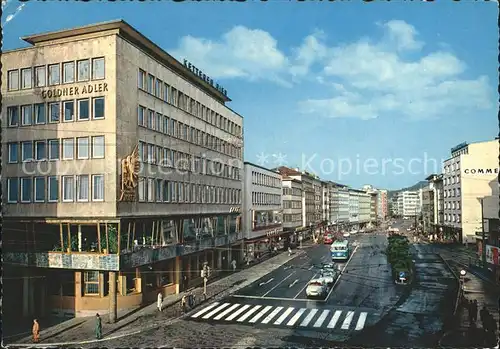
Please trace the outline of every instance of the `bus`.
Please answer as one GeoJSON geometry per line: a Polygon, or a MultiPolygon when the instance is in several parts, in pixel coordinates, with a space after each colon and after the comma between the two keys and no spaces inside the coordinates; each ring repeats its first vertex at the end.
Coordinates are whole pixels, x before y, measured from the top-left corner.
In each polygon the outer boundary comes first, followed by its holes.
{"type": "Polygon", "coordinates": [[[344,261],[348,260],[351,252],[350,247],[349,241],[347,240],[343,240],[341,241],[337,241],[333,242],[330,249],[331,253],[331,256],[332,260],[340,260],[344,261]]]}

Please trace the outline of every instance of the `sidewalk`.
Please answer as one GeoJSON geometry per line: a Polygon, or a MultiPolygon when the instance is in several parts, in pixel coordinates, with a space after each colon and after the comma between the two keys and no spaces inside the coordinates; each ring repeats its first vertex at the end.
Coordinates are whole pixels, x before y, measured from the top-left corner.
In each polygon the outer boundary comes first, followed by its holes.
{"type": "MultiPolygon", "coordinates": [[[[94,335],[95,317],[74,318],[61,324],[46,329],[42,328],[40,335],[41,339],[39,345],[33,345],[29,334],[20,340],[13,340],[9,346],[25,346],[28,342],[30,347],[44,347],[48,344],[61,346],[66,345],[76,345],[80,343],[90,343],[103,341],[136,333],[174,321],[183,315],[180,305],[180,301],[184,293],[164,297],[163,304],[164,310],[159,312],[155,303],[137,309],[118,312],[118,321],[113,324],[108,323],[107,316],[102,316],[103,340],[96,340],[94,335]]],[[[224,297],[252,283],[292,259],[305,252],[301,250],[295,250],[291,257],[286,252],[276,255],[231,274],[224,278],[215,281],[207,285],[207,301],[224,297]]],[[[203,300],[203,287],[192,289],[196,297],[197,307],[203,300]]],[[[9,339],[4,337],[4,341],[8,343],[9,339]]]]}
{"type": "Polygon", "coordinates": [[[478,319],[474,325],[470,323],[465,303],[461,302],[458,306],[456,316],[456,327],[443,336],[440,345],[450,347],[481,347],[486,346],[491,347],[497,343],[485,343],[484,334],[482,330],[482,324],[480,320],[479,311],[485,306],[498,324],[499,320],[498,301],[498,289],[488,281],[484,280],[469,268],[463,264],[461,260],[449,259],[453,256],[456,257],[456,253],[451,255],[443,252],[443,258],[445,258],[455,273],[459,276],[460,270],[467,270],[464,286],[464,295],[467,301],[474,300],[478,300],[478,319]]]}

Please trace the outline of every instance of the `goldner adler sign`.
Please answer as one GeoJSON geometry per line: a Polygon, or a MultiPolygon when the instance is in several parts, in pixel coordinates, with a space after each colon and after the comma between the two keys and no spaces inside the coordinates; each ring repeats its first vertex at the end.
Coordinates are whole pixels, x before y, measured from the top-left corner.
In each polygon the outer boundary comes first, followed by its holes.
{"type": "Polygon", "coordinates": [[[55,98],[69,96],[80,96],[88,94],[95,93],[108,92],[108,83],[101,83],[89,84],[81,86],[74,86],[61,88],[57,88],[45,90],[41,91],[41,95],[43,99],[51,98],[55,98]]]}

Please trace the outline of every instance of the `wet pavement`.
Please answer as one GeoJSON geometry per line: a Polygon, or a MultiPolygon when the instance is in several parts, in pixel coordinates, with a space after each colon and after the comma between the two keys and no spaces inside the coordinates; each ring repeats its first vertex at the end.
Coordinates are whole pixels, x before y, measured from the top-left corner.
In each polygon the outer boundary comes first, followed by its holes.
{"type": "Polygon", "coordinates": [[[412,285],[406,286],[408,294],[375,326],[365,330],[347,343],[354,345],[368,345],[366,338],[370,338],[370,346],[432,347],[436,346],[445,330],[448,322],[452,319],[457,289],[457,283],[452,272],[447,267],[446,263],[427,244],[412,245],[411,251],[415,264],[415,273],[416,277],[412,285]]]}

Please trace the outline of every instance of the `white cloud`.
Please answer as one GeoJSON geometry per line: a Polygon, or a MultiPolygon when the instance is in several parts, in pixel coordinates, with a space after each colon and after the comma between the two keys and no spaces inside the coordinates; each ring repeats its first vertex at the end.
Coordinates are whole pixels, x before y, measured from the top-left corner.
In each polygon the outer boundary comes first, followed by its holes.
{"type": "Polygon", "coordinates": [[[287,83],[279,76],[288,64],[288,58],[277,48],[277,41],[267,32],[256,29],[251,29],[241,26],[236,26],[224,35],[218,41],[196,38],[189,36],[182,38],[178,48],[171,51],[174,56],[181,59],[186,58],[201,69],[205,71],[214,79],[233,78],[244,78],[250,80],[268,79],[283,84],[287,83]]]}
{"type": "Polygon", "coordinates": [[[319,30],[305,37],[299,46],[290,48],[287,55],[278,46],[277,40],[266,31],[238,26],[234,27],[216,41],[188,36],[182,38],[177,49],[170,51],[179,59],[186,58],[215,79],[243,79],[251,81],[267,80],[288,87],[301,88],[303,80],[308,80],[308,90],[302,92],[309,98],[299,102],[299,109],[302,113],[335,118],[343,117],[371,119],[385,115],[415,119],[431,118],[489,108],[492,104],[489,84],[486,76],[464,79],[461,75],[468,67],[446,47],[424,55],[421,50],[425,45],[415,27],[399,19],[377,24],[382,31],[380,38],[361,38],[355,42],[327,45],[326,34],[319,30]],[[323,95],[326,86],[332,97],[324,99],[314,98],[315,89],[310,87],[311,82],[318,84],[318,89],[323,95]]]}
{"type": "Polygon", "coordinates": [[[411,119],[435,118],[442,115],[453,114],[491,107],[488,79],[482,76],[475,79],[465,80],[460,76],[466,69],[466,65],[451,53],[444,51],[437,51],[413,60],[407,60],[401,55],[402,51],[418,51],[424,44],[416,39],[418,33],[413,27],[402,21],[391,21],[380,25],[385,31],[384,37],[377,43],[364,38],[356,42],[327,48],[328,56],[324,61],[324,66],[317,81],[332,87],[332,97],[328,99],[308,99],[299,103],[300,109],[303,113],[311,113],[328,117],[345,117],[370,119],[385,115],[405,116],[411,119]]]}

